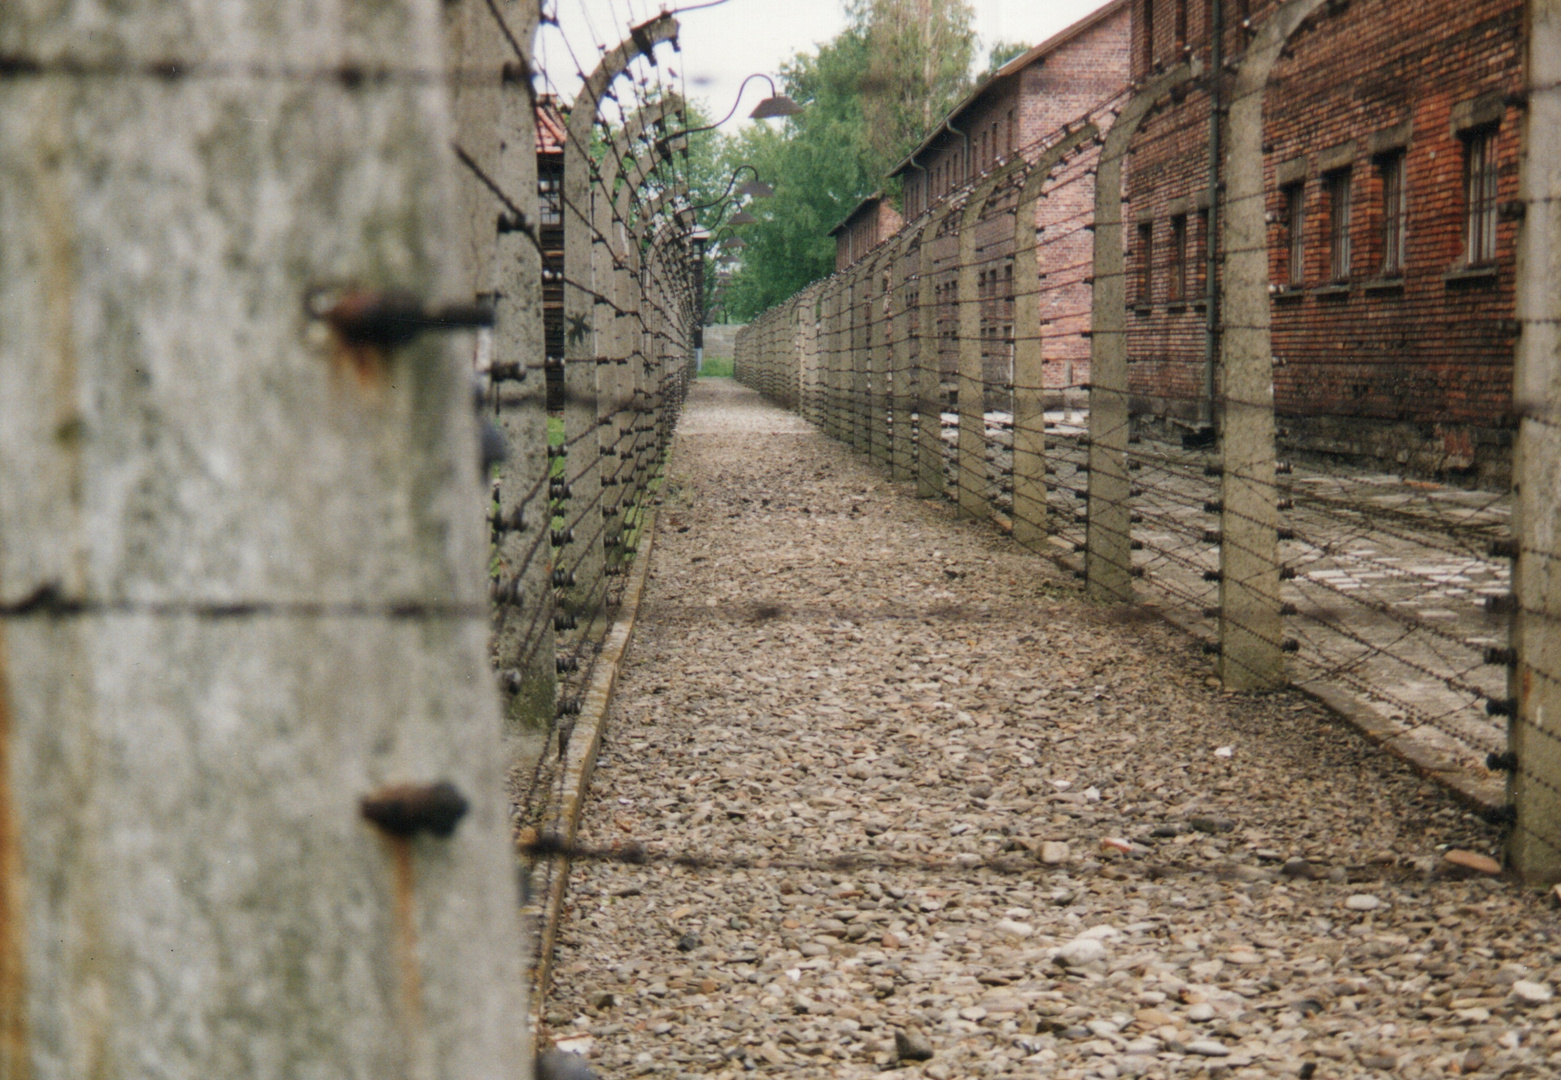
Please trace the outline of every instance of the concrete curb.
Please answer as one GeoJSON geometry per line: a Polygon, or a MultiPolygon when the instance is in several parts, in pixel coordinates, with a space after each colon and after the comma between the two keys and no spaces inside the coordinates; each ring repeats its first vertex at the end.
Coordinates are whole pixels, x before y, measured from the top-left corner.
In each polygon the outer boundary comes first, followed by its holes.
{"type": "MultiPolygon", "coordinates": [[[[640,533],[638,553],[630,569],[617,620],[606,637],[570,738],[561,780],[561,794],[548,819],[545,832],[573,845],[586,795],[602,741],[611,700],[626,650],[634,628],[651,560],[656,520],[655,509],[647,509],[640,533]]],[[[570,866],[568,860],[560,858],[553,874],[539,914],[543,921],[531,988],[532,1033],[539,1033],[553,968],[553,955],[567,887],[570,866]]]]}

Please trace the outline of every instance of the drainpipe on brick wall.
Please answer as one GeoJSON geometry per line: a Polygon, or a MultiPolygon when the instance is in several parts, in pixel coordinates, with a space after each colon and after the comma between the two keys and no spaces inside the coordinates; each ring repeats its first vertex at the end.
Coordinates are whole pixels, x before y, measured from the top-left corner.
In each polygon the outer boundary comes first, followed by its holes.
{"type": "Polygon", "coordinates": [[[945,126],[952,132],[961,136],[964,141],[964,148],[963,165],[960,182],[956,187],[960,186],[969,181],[973,172],[971,161],[971,142],[969,134],[955,127],[951,119],[945,122],[945,126]]]}
{"type": "Polygon", "coordinates": [[[1212,436],[1214,424],[1215,377],[1220,337],[1219,236],[1221,144],[1223,115],[1223,0],[1210,0],[1210,98],[1207,223],[1205,229],[1205,295],[1206,313],[1203,389],[1199,418],[1203,437],[1207,439],[1212,436]]]}
{"type": "Polygon", "coordinates": [[[923,205],[919,213],[930,210],[932,200],[931,177],[929,171],[918,163],[913,156],[908,163],[914,168],[921,172],[923,176],[923,205]]]}

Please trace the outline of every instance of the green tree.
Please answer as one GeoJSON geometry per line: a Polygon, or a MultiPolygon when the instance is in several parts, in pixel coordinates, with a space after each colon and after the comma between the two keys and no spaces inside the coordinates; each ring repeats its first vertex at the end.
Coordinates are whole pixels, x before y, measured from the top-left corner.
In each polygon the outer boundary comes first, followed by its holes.
{"type": "Polygon", "coordinates": [[[777,193],[749,208],[761,222],[738,230],[747,245],[728,284],[724,307],[734,319],[750,318],[833,270],[835,243],[826,233],[866,196],[886,185],[884,176],[967,91],[975,41],[967,0],[852,0],[848,27],[813,53],[798,53],[781,71],[788,92],[805,110],[775,129],[752,125],[724,145],[728,167],[748,161],[777,193]]]}
{"type": "Polygon", "coordinates": [[[983,73],[982,78],[988,78],[996,73],[1004,64],[1028,51],[1031,46],[1018,42],[997,41],[990,47],[987,70],[983,73]]]}
{"type": "Polygon", "coordinates": [[[883,158],[897,158],[911,149],[968,91],[976,44],[972,9],[967,0],[854,0],[849,10],[853,25],[865,38],[868,48],[866,76],[859,88],[871,143],[883,158]]]}

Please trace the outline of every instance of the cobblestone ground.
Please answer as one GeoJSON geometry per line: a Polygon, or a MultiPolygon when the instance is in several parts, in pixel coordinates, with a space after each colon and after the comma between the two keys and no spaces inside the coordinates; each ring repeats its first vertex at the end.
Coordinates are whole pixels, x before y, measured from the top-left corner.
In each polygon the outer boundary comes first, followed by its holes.
{"type": "Polygon", "coordinates": [[[955,522],[946,506],[911,499],[846,450],[727,380],[698,383],[674,453],[647,594],[582,826],[582,841],[758,863],[751,869],[601,864],[575,867],[545,1028],[605,1075],[859,1077],[891,1069],[928,1077],[1434,1076],[1551,1077],[1561,1068],[1561,1001],[1549,1000],[1561,972],[1553,903],[1496,877],[1461,877],[1446,852],[1494,853],[1498,836],[1448,798],[1297,694],[1246,697],[1218,692],[1196,647],[1152,617],[1086,602],[1049,562],[1024,554],[989,527],[955,522]],[[831,869],[841,854],[870,855],[872,863],[831,869]]]}

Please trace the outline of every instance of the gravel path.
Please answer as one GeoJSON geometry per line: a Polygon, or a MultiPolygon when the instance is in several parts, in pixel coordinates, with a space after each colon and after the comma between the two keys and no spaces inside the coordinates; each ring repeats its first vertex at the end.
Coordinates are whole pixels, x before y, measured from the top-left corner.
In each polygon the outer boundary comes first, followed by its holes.
{"type": "Polygon", "coordinates": [[[1495,832],[1299,695],[1222,695],[1192,644],[1155,620],[1081,600],[1073,583],[984,527],[954,521],[946,507],[908,497],[847,451],[728,380],[698,382],[674,452],[649,586],[582,826],[582,841],[780,865],[692,870],[664,864],[576,866],[545,1026],[606,1075],[858,1077],[896,1068],[927,1077],[1308,1076],[1555,1076],[1561,1069],[1561,966],[1552,902],[1498,878],[1458,876],[1445,851],[1494,852],[1495,832]],[[846,852],[871,857],[843,870],[829,861],[846,852]]]}

